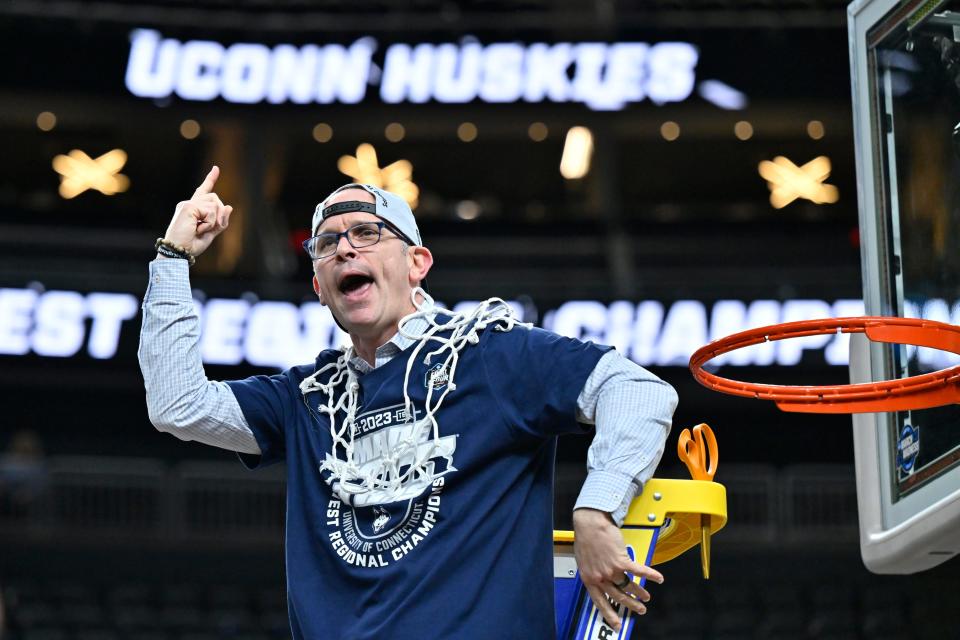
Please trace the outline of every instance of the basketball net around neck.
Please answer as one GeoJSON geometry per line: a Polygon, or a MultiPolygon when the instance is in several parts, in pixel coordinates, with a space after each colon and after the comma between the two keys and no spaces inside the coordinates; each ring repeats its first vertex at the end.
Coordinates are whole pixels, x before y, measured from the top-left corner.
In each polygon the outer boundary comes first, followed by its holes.
{"type": "Polygon", "coordinates": [[[357,506],[384,504],[418,496],[438,478],[456,469],[453,464],[453,447],[441,439],[436,414],[448,393],[456,389],[455,378],[460,352],[469,345],[478,344],[481,332],[490,326],[499,331],[509,331],[518,325],[530,328],[531,324],[518,322],[511,308],[500,298],[489,298],[469,312],[454,313],[436,306],[433,299],[418,286],[410,293],[416,311],[402,318],[398,324],[398,333],[417,342],[408,355],[403,385],[404,405],[407,422],[404,435],[373,461],[359,462],[356,453],[356,423],[359,385],[358,376],[348,364],[354,356],[354,347],[345,348],[335,361],[322,367],[301,382],[300,389],[303,395],[317,391],[326,394],[326,401],[320,404],[319,411],[329,416],[332,449],[320,466],[320,472],[329,471],[326,481],[345,503],[357,506]],[[422,352],[435,342],[436,348],[426,353],[423,361],[428,367],[434,358],[444,358],[438,372],[447,372],[447,383],[439,395],[428,381],[423,415],[419,420],[408,391],[411,373],[422,352]],[[416,319],[426,320],[427,328],[418,334],[406,328],[416,319]],[[434,457],[446,460],[443,470],[437,472],[434,457]],[[326,383],[318,380],[329,372],[326,383]],[[345,414],[338,424],[337,414],[345,414]],[[446,338],[438,334],[450,332],[446,338]]]}

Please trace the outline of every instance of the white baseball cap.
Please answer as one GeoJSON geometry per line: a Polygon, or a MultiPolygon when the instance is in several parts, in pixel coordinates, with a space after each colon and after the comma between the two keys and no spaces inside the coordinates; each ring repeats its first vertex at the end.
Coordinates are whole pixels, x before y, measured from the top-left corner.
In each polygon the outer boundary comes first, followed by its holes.
{"type": "Polygon", "coordinates": [[[359,211],[372,213],[386,222],[411,245],[422,246],[422,239],[412,211],[406,201],[396,194],[368,184],[351,183],[340,187],[334,191],[316,206],[312,219],[311,234],[315,236],[321,223],[332,216],[359,211]],[[361,189],[371,194],[374,198],[374,203],[355,201],[344,201],[330,205],[326,204],[334,195],[347,189],[361,189]]]}

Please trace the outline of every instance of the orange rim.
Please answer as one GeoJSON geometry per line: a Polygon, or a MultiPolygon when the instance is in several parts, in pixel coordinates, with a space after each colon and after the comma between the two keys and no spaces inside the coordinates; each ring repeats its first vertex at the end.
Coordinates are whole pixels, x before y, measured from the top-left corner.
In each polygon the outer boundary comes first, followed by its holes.
{"type": "Polygon", "coordinates": [[[765,342],[832,333],[863,333],[872,341],[934,348],[960,354],[960,327],[935,321],[894,317],[848,317],[791,322],[743,331],[712,342],[699,349],[691,356],[689,367],[696,380],[706,387],[720,392],[739,396],[773,401],[784,411],[819,413],[889,412],[934,407],[960,402],[960,365],[934,372],[896,380],[858,384],[813,386],[757,384],[724,378],[703,370],[704,365],[717,356],[742,348],[765,342]]]}

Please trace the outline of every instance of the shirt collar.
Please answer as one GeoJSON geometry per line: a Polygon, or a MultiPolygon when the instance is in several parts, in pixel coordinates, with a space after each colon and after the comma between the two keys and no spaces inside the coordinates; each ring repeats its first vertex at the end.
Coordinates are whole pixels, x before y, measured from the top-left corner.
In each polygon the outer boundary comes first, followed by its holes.
{"type": "MultiPolygon", "coordinates": [[[[417,339],[405,336],[398,330],[389,341],[377,348],[375,355],[375,365],[372,366],[356,353],[350,360],[349,364],[357,373],[365,374],[385,364],[402,351],[417,341],[417,339]]],[[[426,332],[429,327],[428,318],[418,317],[406,322],[405,329],[408,333],[415,335],[421,335],[426,332]]]]}

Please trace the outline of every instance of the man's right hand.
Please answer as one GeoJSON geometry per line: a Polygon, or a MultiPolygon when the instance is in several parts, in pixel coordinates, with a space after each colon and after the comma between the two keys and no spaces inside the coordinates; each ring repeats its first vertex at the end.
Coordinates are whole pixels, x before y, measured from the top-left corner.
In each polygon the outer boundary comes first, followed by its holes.
{"type": "Polygon", "coordinates": [[[215,184],[219,176],[219,168],[215,164],[189,200],[178,203],[173,217],[164,236],[165,240],[185,249],[193,256],[199,256],[209,247],[215,237],[221,233],[228,226],[233,207],[224,204],[213,190],[215,184]]]}

